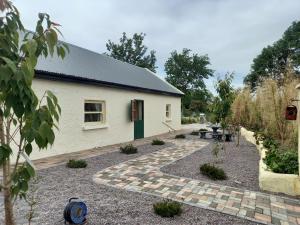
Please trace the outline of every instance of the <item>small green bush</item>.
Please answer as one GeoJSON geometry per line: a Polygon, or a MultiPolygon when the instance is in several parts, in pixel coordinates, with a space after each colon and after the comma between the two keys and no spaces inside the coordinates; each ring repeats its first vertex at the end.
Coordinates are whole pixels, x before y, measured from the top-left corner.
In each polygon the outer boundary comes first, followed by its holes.
{"type": "Polygon", "coordinates": [[[279,145],[278,141],[277,141],[270,137],[265,137],[267,138],[264,138],[263,142],[263,146],[267,149],[271,149],[276,148],[276,150],[279,146],[279,145]]]}
{"type": "Polygon", "coordinates": [[[191,135],[195,135],[195,136],[199,135],[199,132],[197,131],[193,131],[189,134],[191,135]]]}
{"type": "Polygon", "coordinates": [[[279,148],[271,147],[266,153],[266,155],[264,159],[263,159],[268,168],[272,171],[276,173],[293,174],[298,174],[298,155],[297,151],[292,149],[283,150],[277,149],[279,148]]]}
{"type": "Polygon", "coordinates": [[[183,134],[179,134],[174,137],[177,139],[184,139],[186,136],[183,134]]]}
{"type": "Polygon", "coordinates": [[[120,148],[121,153],[128,154],[133,154],[137,153],[137,148],[131,144],[128,144],[128,145],[121,147],[120,148]]]}
{"type": "Polygon", "coordinates": [[[193,117],[182,117],[181,120],[182,125],[183,124],[187,124],[198,123],[199,122],[199,118],[193,117]]]}
{"type": "Polygon", "coordinates": [[[174,201],[168,200],[167,200],[153,204],[154,212],[162,217],[173,217],[176,215],[180,216],[182,212],[182,208],[180,203],[174,201]]]}
{"type": "Polygon", "coordinates": [[[68,161],[66,165],[68,168],[86,168],[87,166],[87,162],[84,160],[74,160],[72,159],[68,161]]]}
{"type": "Polygon", "coordinates": [[[223,169],[216,167],[213,165],[207,164],[203,164],[200,168],[200,172],[204,175],[214,180],[223,180],[227,179],[227,176],[223,169]]]}
{"type": "Polygon", "coordinates": [[[163,145],[166,143],[162,140],[158,139],[154,139],[153,141],[152,139],[152,145],[163,145]]]}

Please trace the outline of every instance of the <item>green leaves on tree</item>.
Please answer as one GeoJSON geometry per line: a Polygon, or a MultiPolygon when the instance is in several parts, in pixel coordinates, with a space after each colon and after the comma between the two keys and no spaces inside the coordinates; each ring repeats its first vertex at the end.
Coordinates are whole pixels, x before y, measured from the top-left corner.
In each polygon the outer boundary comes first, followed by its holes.
{"type": "Polygon", "coordinates": [[[12,153],[12,150],[9,145],[5,144],[2,144],[0,147],[0,166],[2,166],[4,161],[8,158],[9,158],[12,153]]]}
{"type": "Polygon", "coordinates": [[[210,92],[206,88],[206,84],[205,86],[204,80],[212,76],[214,71],[209,68],[210,63],[208,55],[191,54],[191,50],[187,49],[183,49],[180,53],[176,51],[171,52],[171,57],[165,62],[166,79],[168,82],[183,92],[185,95],[182,100],[183,110],[192,110],[192,108],[199,112],[206,112],[207,104],[201,104],[210,101],[211,96],[210,92]]]}
{"type": "Polygon", "coordinates": [[[156,66],[155,67],[156,60],[155,51],[150,51],[150,54],[146,55],[146,53],[148,49],[143,43],[146,34],[142,33],[139,34],[135,33],[131,39],[127,37],[125,31],[120,39],[120,43],[114,43],[110,39],[106,45],[108,52],[107,54],[112,57],[119,60],[141,67],[146,68],[154,72],[155,72],[156,66]]]}
{"type": "Polygon", "coordinates": [[[57,125],[61,111],[57,97],[50,91],[46,91],[42,98],[38,99],[31,86],[34,78],[37,61],[39,57],[46,57],[55,54],[59,57],[64,58],[69,50],[65,43],[58,41],[59,24],[52,22],[49,15],[45,13],[39,13],[37,24],[34,32],[25,30],[20,20],[19,13],[12,3],[7,1],[1,10],[4,16],[0,18],[0,104],[0,118],[3,122],[2,129],[3,131],[0,146],[0,166],[6,164],[12,152],[10,144],[15,143],[17,147],[14,151],[17,157],[17,161],[12,163],[17,166],[12,170],[12,174],[5,174],[5,177],[11,177],[11,182],[7,182],[8,187],[11,191],[13,197],[25,197],[28,187],[28,182],[35,174],[34,169],[27,162],[23,163],[18,162],[20,155],[24,153],[29,156],[33,153],[33,145],[37,145],[39,149],[43,149],[54,143],[55,136],[54,130],[57,125]],[[5,132],[10,131],[10,133],[5,132]]]}
{"type": "Polygon", "coordinates": [[[280,81],[283,79],[283,74],[285,74],[287,70],[291,69],[296,73],[294,74],[300,75],[300,21],[296,22],[293,22],[291,26],[285,31],[281,39],[273,44],[262,49],[261,53],[255,58],[254,58],[250,73],[245,77],[244,82],[246,84],[254,91],[258,85],[259,85],[267,78],[271,78],[280,81]]]}

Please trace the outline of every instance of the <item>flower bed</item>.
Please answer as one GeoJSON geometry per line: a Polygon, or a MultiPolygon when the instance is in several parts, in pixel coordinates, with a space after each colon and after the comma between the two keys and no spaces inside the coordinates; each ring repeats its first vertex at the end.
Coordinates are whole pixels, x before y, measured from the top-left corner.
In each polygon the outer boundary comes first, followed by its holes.
{"type": "Polygon", "coordinates": [[[289,174],[275,173],[271,171],[267,168],[267,166],[264,161],[264,159],[266,156],[266,151],[269,151],[262,145],[261,141],[258,145],[256,142],[256,140],[254,137],[254,132],[249,131],[244,128],[241,129],[241,134],[250,142],[257,145],[256,146],[260,153],[259,174],[259,185],[262,190],[274,192],[278,193],[282,193],[290,195],[296,196],[300,195],[300,180],[298,175],[294,174],[289,174]]]}

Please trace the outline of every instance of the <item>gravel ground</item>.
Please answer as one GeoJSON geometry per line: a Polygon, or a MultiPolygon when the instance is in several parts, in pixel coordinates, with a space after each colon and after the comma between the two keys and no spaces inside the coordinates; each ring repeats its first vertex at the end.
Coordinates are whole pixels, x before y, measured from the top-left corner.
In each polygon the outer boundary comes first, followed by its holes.
{"type": "MultiPolygon", "coordinates": [[[[201,180],[217,183],[223,185],[246,189],[255,191],[259,191],[259,182],[258,177],[259,171],[259,154],[256,146],[248,142],[241,136],[240,147],[236,147],[235,142],[225,142],[225,151],[220,149],[219,155],[217,159],[213,156],[212,151],[214,144],[210,139],[206,139],[211,142],[209,145],[194,153],[163,168],[162,171],[169,174],[201,180]],[[228,177],[228,180],[221,180],[214,181],[201,174],[199,168],[203,163],[213,163],[217,166],[224,169],[228,177]]],[[[188,138],[200,138],[196,136],[192,137],[188,134],[188,138]]]]}
{"type": "MultiPolygon", "coordinates": [[[[38,204],[36,210],[35,224],[52,225],[62,225],[62,213],[67,201],[71,197],[78,197],[82,199],[86,202],[89,209],[88,222],[89,225],[100,225],[105,224],[109,225],[120,224],[136,225],[140,224],[147,225],[160,224],[181,225],[192,224],[231,225],[235,224],[244,225],[251,225],[256,223],[244,220],[231,216],[190,206],[184,205],[184,212],[181,216],[170,219],[162,218],[154,214],[152,208],[153,203],[162,200],[157,197],[121,190],[93,183],[92,177],[96,172],[105,168],[119,163],[160,149],[166,146],[153,146],[147,144],[139,147],[139,153],[132,155],[125,155],[118,152],[114,152],[88,159],[88,167],[84,169],[69,169],[62,165],[39,171],[38,174],[40,178],[38,182],[38,204]]],[[[16,207],[18,220],[18,224],[26,224],[25,214],[28,212],[28,206],[23,202],[17,202],[16,207]]],[[[3,224],[3,213],[2,208],[0,211],[0,224],[3,224]]]]}

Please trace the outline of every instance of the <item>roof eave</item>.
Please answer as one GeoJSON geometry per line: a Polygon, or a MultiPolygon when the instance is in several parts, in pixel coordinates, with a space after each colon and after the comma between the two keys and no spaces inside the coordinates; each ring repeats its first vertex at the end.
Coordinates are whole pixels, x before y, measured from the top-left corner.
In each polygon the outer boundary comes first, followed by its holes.
{"type": "Polygon", "coordinates": [[[39,70],[35,70],[35,76],[36,78],[45,79],[49,80],[62,81],[92,85],[102,86],[114,88],[118,88],[128,90],[132,90],[140,92],[151,93],[165,95],[179,97],[181,97],[185,94],[181,93],[176,93],[158,90],[145,88],[141,87],[132,86],[121,84],[104,81],[101,81],[87,78],[79,77],[71,75],[61,74],[47,71],[39,70]]]}

